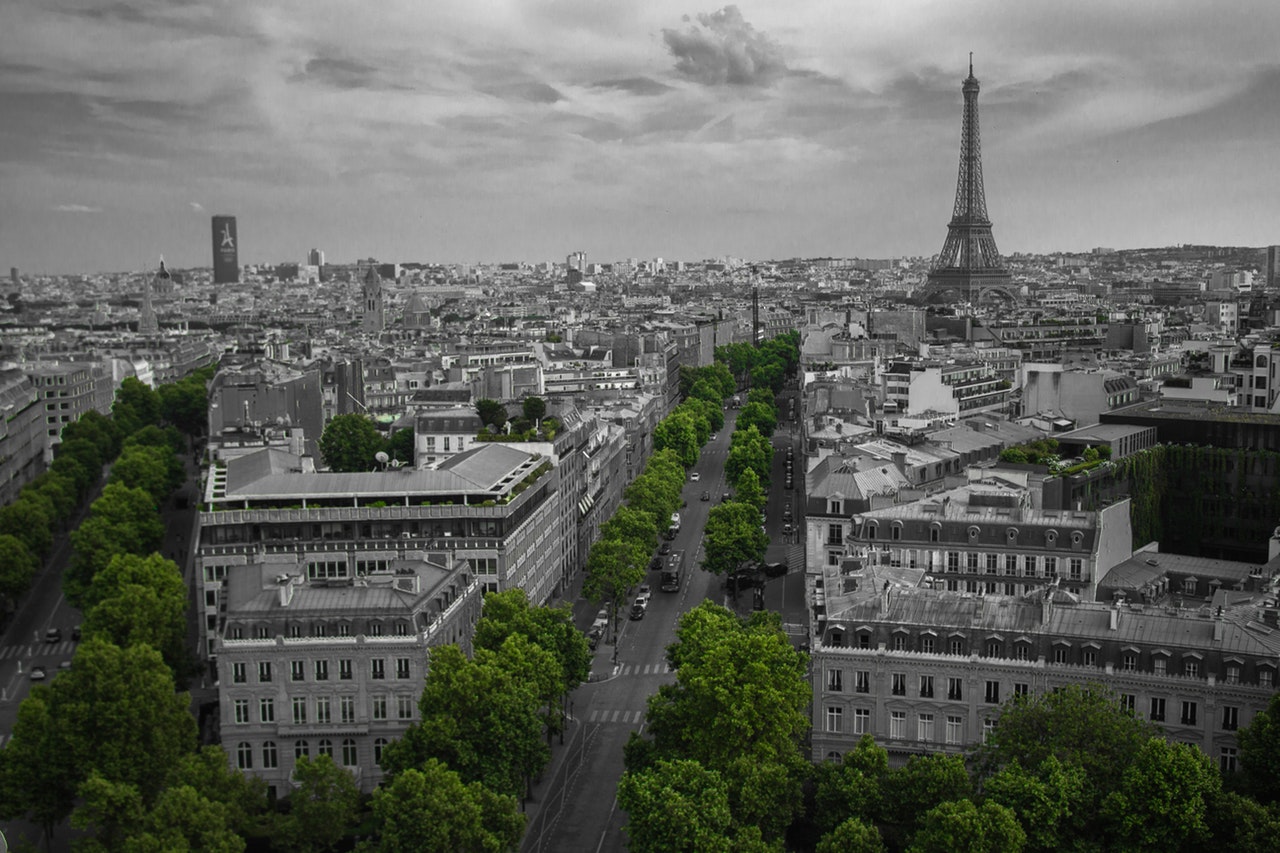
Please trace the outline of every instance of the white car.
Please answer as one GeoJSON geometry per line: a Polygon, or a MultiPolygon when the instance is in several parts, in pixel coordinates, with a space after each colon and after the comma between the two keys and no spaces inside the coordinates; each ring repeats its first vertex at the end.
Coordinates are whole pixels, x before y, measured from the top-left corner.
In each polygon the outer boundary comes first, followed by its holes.
{"type": "Polygon", "coordinates": [[[692,482],[696,482],[700,480],[700,473],[695,471],[690,474],[690,479],[692,482]]]}

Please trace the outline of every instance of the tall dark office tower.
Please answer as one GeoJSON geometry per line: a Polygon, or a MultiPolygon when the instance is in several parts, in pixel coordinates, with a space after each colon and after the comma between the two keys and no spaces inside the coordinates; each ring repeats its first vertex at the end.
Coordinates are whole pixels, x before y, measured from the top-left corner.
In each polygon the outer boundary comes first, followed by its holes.
{"type": "Polygon", "coordinates": [[[1273,289],[1280,288],[1280,252],[1280,246],[1272,245],[1265,248],[1265,271],[1263,287],[1267,289],[1273,289]]]}
{"type": "Polygon", "coordinates": [[[962,83],[964,103],[958,180],[953,215],[943,248],[929,274],[923,295],[928,302],[967,301],[975,304],[994,290],[1013,300],[1011,276],[995,244],[987,211],[982,171],[978,105],[979,81],[974,77],[971,53],[969,75],[962,83]]]}
{"type": "Polygon", "coordinates": [[[212,238],[214,283],[238,283],[240,279],[240,270],[238,262],[238,239],[236,229],[236,219],[232,216],[213,216],[212,221],[212,238]]]}

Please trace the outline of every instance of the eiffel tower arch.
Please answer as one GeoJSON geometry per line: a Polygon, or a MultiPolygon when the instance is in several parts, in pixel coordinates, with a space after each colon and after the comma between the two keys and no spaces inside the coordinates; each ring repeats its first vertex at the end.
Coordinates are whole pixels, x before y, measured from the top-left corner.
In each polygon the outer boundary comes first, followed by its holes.
{"type": "Polygon", "coordinates": [[[963,301],[975,304],[985,301],[1000,300],[1016,304],[1020,299],[1011,275],[995,244],[985,199],[982,170],[978,104],[979,83],[973,73],[971,53],[969,74],[962,84],[964,102],[959,169],[954,209],[943,248],[931,269],[922,293],[922,301],[932,304],[963,301]]]}

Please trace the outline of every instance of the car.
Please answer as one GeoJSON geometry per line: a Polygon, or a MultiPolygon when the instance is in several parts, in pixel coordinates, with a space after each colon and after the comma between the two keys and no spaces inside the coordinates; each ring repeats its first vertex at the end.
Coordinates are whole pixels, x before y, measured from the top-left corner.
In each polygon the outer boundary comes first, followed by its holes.
{"type": "Polygon", "coordinates": [[[655,555],[651,560],[649,566],[650,570],[658,570],[662,568],[663,562],[661,556],[655,555]]]}
{"type": "Polygon", "coordinates": [[[669,542],[665,541],[659,546],[659,554],[664,556],[669,554],[671,551],[671,546],[669,542]]]}
{"type": "Polygon", "coordinates": [[[717,440],[718,436],[718,433],[711,433],[709,437],[709,441],[713,441],[717,440]]]}
{"type": "Polygon", "coordinates": [[[700,479],[700,472],[695,471],[690,474],[690,481],[694,482],[698,482],[700,479]]]}
{"type": "Polygon", "coordinates": [[[729,492],[722,493],[721,501],[722,503],[729,502],[731,498],[729,492]]]}
{"type": "Polygon", "coordinates": [[[783,518],[784,522],[789,522],[793,520],[792,510],[788,507],[784,509],[783,518]]]}
{"type": "Polygon", "coordinates": [[[783,535],[789,535],[793,532],[793,528],[792,524],[788,523],[784,523],[782,530],[783,535]]]}
{"type": "Polygon", "coordinates": [[[638,601],[632,605],[629,616],[633,621],[642,619],[646,611],[646,602],[644,603],[638,601]]]}
{"type": "Polygon", "coordinates": [[[638,595],[647,598],[651,595],[651,588],[649,584],[645,583],[640,585],[638,595]]]}
{"type": "Polygon", "coordinates": [[[44,681],[47,677],[47,673],[44,667],[39,665],[31,666],[29,676],[32,681],[44,681]]]}
{"type": "Polygon", "coordinates": [[[77,625],[72,628],[71,635],[71,639],[76,642],[80,641],[82,634],[82,630],[80,625],[77,625]]]}
{"type": "Polygon", "coordinates": [[[60,642],[62,638],[62,633],[60,628],[54,627],[47,628],[45,635],[45,642],[50,643],[60,642]]]}
{"type": "Polygon", "coordinates": [[[710,500],[710,491],[704,490],[701,494],[700,501],[706,502],[710,500]]]}
{"type": "Polygon", "coordinates": [[[59,662],[58,667],[59,670],[67,670],[71,669],[72,663],[72,659],[66,659],[59,662]]]}

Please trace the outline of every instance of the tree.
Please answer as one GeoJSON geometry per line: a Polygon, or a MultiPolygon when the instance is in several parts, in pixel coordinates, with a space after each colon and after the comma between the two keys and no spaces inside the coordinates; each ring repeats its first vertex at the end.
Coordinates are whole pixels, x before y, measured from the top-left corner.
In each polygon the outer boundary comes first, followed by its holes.
{"type": "Polygon", "coordinates": [[[49,468],[50,473],[73,482],[78,502],[87,496],[93,485],[97,482],[100,475],[100,470],[87,468],[83,463],[71,456],[63,455],[55,457],[49,468]]]}
{"type": "Polygon", "coordinates": [[[748,468],[753,469],[762,484],[769,482],[769,472],[773,456],[773,449],[768,439],[764,437],[754,425],[743,428],[740,420],[733,434],[725,467],[726,475],[730,483],[736,486],[743,472],[748,468]]]}
{"type": "Polygon", "coordinates": [[[199,376],[191,375],[177,382],[163,385],[157,389],[161,415],[164,420],[178,428],[181,432],[190,437],[197,437],[205,431],[208,419],[208,393],[205,381],[199,376]]]}
{"type": "Polygon", "coordinates": [[[514,797],[496,795],[478,783],[464,784],[457,773],[435,759],[428,759],[421,768],[407,769],[376,790],[372,799],[372,812],[379,824],[376,840],[368,849],[382,853],[417,853],[421,851],[503,851],[515,849],[523,833],[525,820],[514,797]]]}
{"type": "Polygon", "coordinates": [[[489,425],[496,431],[500,431],[506,423],[508,415],[502,403],[486,398],[476,401],[476,410],[483,424],[489,425]]]}
{"type": "Polygon", "coordinates": [[[679,493],[672,491],[659,475],[642,473],[629,484],[624,491],[624,496],[628,502],[629,507],[643,513],[651,518],[657,530],[665,531],[670,525],[670,516],[680,505],[679,493]]]}
{"type": "Polygon", "coordinates": [[[87,636],[99,636],[120,647],[145,644],[159,651],[167,664],[179,678],[186,674],[189,662],[186,650],[186,589],[181,572],[175,563],[153,553],[147,557],[125,554],[115,556],[105,569],[96,574],[83,598],[86,613],[84,631],[87,636]]]}
{"type": "Polygon", "coordinates": [[[777,425],[777,413],[772,405],[755,402],[748,402],[742,409],[738,416],[736,430],[744,430],[754,426],[766,439],[773,435],[777,425]]]}
{"type": "Polygon", "coordinates": [[[720,575],[726,575],[733,572],[745,563],[762,560],[768,544],[768,537],[761,528],[759,512],[754,506],[736,501],[717,505],[710,510],[704,533],[704,556],[702,562],[702,569],[720,575]]]}
{"type": "Polygon", "coordinates": [[[622,505],[616,510],[611,518],[599,527],[601,539],[614,539],[631,542],[640,545],[645,551],[651,551],[657,544],[658,529],[651,514],[642,510],[622,505]]]}
{"type": "Polygon", "coordinates": [[[78,505],[80,498],[75,481],[70,477],[47,470],[32,481],[26,488],[33,490],[46,499],[53,508],[58,522],[64,523],[71,519],[78,505]]]}
{"type": "Polygon", "coordinates": [[[535,687],[516,675],[517,668],[504,658],[507,643],[496,652],[478,648],[470,660],[455,644],[434,649],[420,704],[421,720],[409,728],[403,738],[390,744],[384,751],[383,766],[392,776],[410,768],[421,768],[429,758],[437,758],[459,774],[464,782],[480,782],[496,794],[516,796],[523,792],[527,778],[544,767],[550,753],[544,741],[540,702],[535,687]]]}
{"type": "Polygon", "coordinates": [[[592,546],[588,556],[582,594],[594,603],[606,602],[609,608],[611,621],[615,621],[620,604],[633,588],[644,580],[647,570],[648,551],[635,542],[613,539],[600,539],[592,546]]]}
{"type": "Polygon", "coordinates": [[[157,504],[161,503],[182,480],[185,471],[174,453],[169,447],[141,446],[126,446],[112,466],[108,483],[118,483],[131,487],[141,488],[148,492],[157,504]]]}
{"type": "Polygon", "coordinates": [[[696,761],[674,758],[659,761],[644,770],[624,772],[618,787],[618,803],[629,814],[625,830],[628,836],[628,849],[640,853],[669,853],[676,850],[697,853],[734,850],[730,836],[732,817],[729,807],[727,786],[718,773],[705,768],[696,761]]]}
{"type": "Polygon", "coordinates": [[[522,405],[522,412],[525,418],[535,423],[541,420],[545,416],[547,407],[544,399],[536,396],[532,396],[524,399],[522,405]]]}
{"type": "Polygon", "coordinates": [[[53,537],[51,529],[54,521],[51,517],[47,500],[39,500],[24,490],[16,501],[6,506],[0,507],[0,535],[10,535],[20,540],[34,557],[40,560],[47,556],[52,546],[53,537]]]}
{"type": "Polygon", "coordinates": [[[226,810],[226,823],[238,836],[261,835],[268,806],[266,781],[231,769],[226,752],[219,746],[205,746],[199,750],[184,756],[174,769],[168,781],[169,788],[190,787],[206,799],[221,804],[226,810]]]}
{"type": "Polygon", "coordinates": [[[1260,802],[1269,803],[1280,801],[1280,692],[1272,695],[1266,709],[1258,713],[1249,724],[1240,728],[1237,733],[1241,771],[1246,791],[1260,802]]]}
{"type": "Polygon", "coordinates": [[[360,813],[360,791],[351,773],[335,764],[330,755],[322,754],[313,759],[308,756],[297,758],[292,778],[295,786],[288,798],[289,812],[279,821],[277,843],[290,851],[325,851],[334,849],[354,828],[360,813]]]}
{"type": "Polygon", "coordinates": [[[780,392],[785,381],[785,365],[775,361],[765,361],[752,369],[750,376],[752,387],[767,388],[775,394],[780,392]]]}
{"type": "Polygon", "coordinates": [[[10,740],[0,752],[0,819],[25,818],[42,827],[47,849],[55,828],[72,812],[80,773],[67,749],[52,704],[55,699],[49,686],[37,685],[20,705],[10,740]]]}
{"type": "Polygon", "coordinates": [[[806,679],[807,659],[792,647],[775,614],[758,613],[745,622],[724,607],[705,601],[681,617],[676,643],[668,648],[668,660],[676,671],[676,683],[662,686],[648,701],[647,724],[651,743],[629,744],[625,753],[628,771],[640,771],[659,759],[690,759],[721,775],[727,785],[730,805],[737,826],[757,826],[768,839],[788,824],[801,805],[801,781],[808,765],[799,744],[809,725],[806,711],[812,695],[806,679]]]}
{"type": "Polygon", "coordinates": [[[335,416],[326,426],[319,440],[319,448],[325,464],[334,472],[358,472],[372,470],[377,464],[376,455],[383,447],[384,441],[377,428],[369,417],[359,412],[335,416]]]}
{"type": "Polygon", "coordinates": [[[112,417],[117,426],[119,435],[126,436],[146,426],[160,423],[160,401],[155,391],[135,377],[125,377],[117,391],[112,407],[112,417]]]}
{"type": "Polygon", "coordinates": [[[1025,833],[1010,810],[994,802],[986,802],[977,807],[969,798],[940,803],[924,814],[921,827],[913,839],[908,853],[1018,853],[1025,844],[1025,833]]]}
{"type": "Polygon", "coordinates": [[[698,414],[705,421],[712,432],[716,432],[723,429],[725,421],[722,404],[713,402],[697,397],[691,397],[682,404],[698,414]]]}
{"type": "Polygon", "coordinates": [[[814,769],[814,808],[813,821],[818,832],[829,833],[847,819],[853,818],[870,825],[882,819],[883,809],[882,784],[888,772],[887,752],[877,745],[870,734],[864,734],[857,744],[839,762],[824,761],[814,769]]]}
{"type": "Polygon", "coordinates": [[[387,443],[386,451],[391,458],[407,464],[414,464],[414,431],[410,428],[402,428],[393,433],[387,443]]]}
{"type": "Polygon", "coordinates": [[[1086,779],[1084,772],[1078,765],[1065,765],[1051,754],[1033,771],[1025,769],[1015,761],[984,781],[983,790],[987,800],[1004,806],[1012,811],[1027,834],[1027,849],[1034,851],[1056,851],[1070,846],[1068,842],[1075,837],[1072,818],[1084,805],[1086,779]]]}
{"type": "Polygon", "coordinates": [[[1205,847],[1210,850],[1229,850],[1235,853],[1269,853],[1274,850],[1275,839],[1280,836],[1280,809],[1275,804],[1263,805],[1251,798],[1235,792],[1220,791],[1211,800],[1205,812],[1212,838],[1205,847]]]}
{"type": "Polygon", "coordinates": [[[775,402],[775,396],[772,391],[766,388],[753,388],[747,392],[746,401],[747,404],[758,403],[768,408],[776,411],[775,402]]]}
{"type": "Polygon", "coordinates": [[[1158,736],[1148,738],[1132,761],[1123,767],[1120,787],[1105,796],[1102,805],[1103,816],[1112,828],[1107,837],[1123,841],[1122,849],[1158,851],[1189,849],[1209,839],[1206,806],[1220,790],[1220,778],[1209,757],[1195,746],[1169,742],[1158,736]]]}
{"type": "Polygon", "coordinates": [[[9,534],[0,534],[0,613],[5,610],[5,604],[12,604],[28,590],[38,568],[38,563],[21,540],[9,534]]]}
{"type": "Polygon", "coordinates": [[[63,444],[82,438],[90,441],[97,446],[100,459],[112,459],[118,452],[123,436],[118,426],[110,419],[93,408],[82,413],[77,420],[63,427],[60,438],[63,444]]]}
{"type": "Polygon", "coordinates": [[[693,466],[697,461],[700,445],[698,441],[697,429],[692,417],[686,412],[674,411],[655,426],[653,436],[654,446],[656,450],[670,449],[676,452],[682,466],[687,469],[693,466]]]}
{"type": "Polygon", "coordinates": [[[154,498],[145,490],[128,487],[118,482],[107,485],[98,499],[91,505],[89,517],[70,535],[74,553],[63,579],[64,592],[73,605],[82,607],[84,595],[96,574],[106,568],[112,558],[120,554],[146,554],[159,549],[163,540],[164,526],[157,512],[154,498]]]}
{"type": "Polygon", "coordinates": [[[680,404],[672,413],[687,416],[694,427],[696,441],[699,448],[705,445],[712,431],[711,420],[706,410],[715,410],[715,407],[703,400],[691,398],[680,404]]]}
{"type": "Polygon", "coordinates": [[[886,821],[899,825],[907,834],[918,826],[918,822],[929,810],[942,803],[969,797],[973,791],[973,785],[961,756],[953,754],[912,755],[906,765],[887,774],[884,779],[883,792],[886,821]]]}
{"type": "Polygon", "coordinates": [[[714,378],[704,377],[698,379],[690,388],[687,395],[688,399],[701,399],[714,405],[718,408],[722,407],[725,396],[720,385],[714,378]]]}
{"type": "Polygon", "coordinates": [[[752,506],[758,513],[764,510],[767,502],[767,496],[754,469],[746,468],[739,477],[735,489],[735,501],[752,506]]]}
{"type": "Polygon", "coordinates": [[[821,838],[815,853],[885,853],[886,849],[879,831],[874,824],[865,823],[857,818],[849,818],[821,838]]]}

